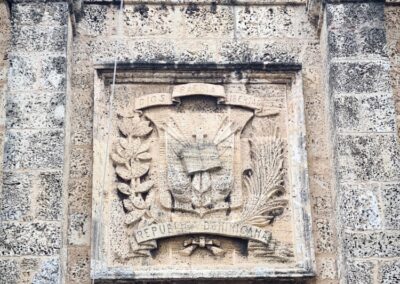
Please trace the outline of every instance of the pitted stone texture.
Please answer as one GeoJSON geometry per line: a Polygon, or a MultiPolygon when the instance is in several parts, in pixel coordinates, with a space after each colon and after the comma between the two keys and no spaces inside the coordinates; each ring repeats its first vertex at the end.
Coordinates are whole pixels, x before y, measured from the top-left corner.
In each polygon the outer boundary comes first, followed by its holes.
{"type": "Polygon", "coordinates": [[[215,5],[207,5],[207,6],[192,4],[180,8],[183,20],[181,24],[185,29],[184,31],[187,38],[194,37],[200,37],[205,38],[209,37],[213,38],[228,37],[232,37],[234,32],[234,23],[235,17],[233,8],[229,6],[215,5]]]}
{"type": "Polygon", "coordinates": [[[336,119],[336,127],[339,132],[390,132],[395,131],[395,112],[393,106],[393,102],[391,93],[367,95],[337,95],[334,100],[335,113],[336,119]]]}
{"type": "Polygon", "coordinates": [[[91,210],[91,188],[92,184],[90,178],[84,179],[81,178],[77,179],[70,179],[68,186],[68,210],[71,212],[86,212],[89,214],[91,210]]]}
{"type": "Polygon", "coordinates": [[[91,126],[87,129],[83,128],[81,129],[77,128],[73,128],[75,129],[71,131],[71,144],[76,146],[80,146],[89,145],[92,143],[92,135],[93,131],[92,129],[92,125],[89,125],[91,126]]]}
{"type": "Polygon", "coordinates": [[[33,174],[29,173],[22,173],[4,172],[3,175],[3,187],[1,193],[0,204],[1,202],[0,220],[21,220],[28,221],[31,217],[31,212],[32,206],[31,201],[31,197],[33,194],[33,174]]]}
{"type": "Polygon", "coordinates": [[[383,185],[382,192],[382,197],[384,210],[385,222],[385,229],[393,229],[400,230],[400,184],[395,182],[395,184],[383,185]]]}
{"type": "MultiPolygon", "coordinates": [[[[322,67],[321,57],[322,51],[323,53],[321,46],[320,41],[316,39],[317,40],[312,40],[306,41],[301,44],[305,46],[304,47],[303,52],[301,57],[301,61],[305,68],[314,68],[319,69],[320,65],[322,67]]],[[[299,42],[297,40],[297,45],[293,43],[292,47],[299,46],[299,42]]],[[[318,86],[322,87],[319,81],[313,83],[320,85],[318,86]]],[[[294,42],[296,42],[295,39],[294,42]]]]}
{"type": "Polygon", "coordinates": [[[15,130],[9,130],[7,133],[7,139],[5,145],[5,151],[4,153],[5,161],[4,165],[6,169],[34,169],[41,168],[54,169],[61,168],[63,164],[63,158],[64,148],[63,141],[64,135],[62,130],[23,130],[19,131],[15,130]]]}
{"type": "MultiPolygon", "coordinates": [[[[83,5],[82,12],[79,21],[77,25],[77,32],[79,35],[90,36],[95,36],[107,34],[112,32],[112,27],[115,27],[117,22],[116,19],[116,9],[112,8],[102,5],[83,5]]],[[[116,31],[113,33],[116,34],[116,31]]]]}
{"type": "Polygon", "coordinates": [[[366,93],[383,92],[390,93],[391,90],[389,80],[389,70],[390,66],[387,62],[377,63],[368,62],[368,63],[361,62],[353,63],[342,62],[340,63],[333,63],[330,68],[330,84],[332,87],[333,94],[340,93],[366,93]]]}
{"type": "Polygon", "coordinates": [[[90,261],[89,252],[90,248],[88,247],[77,246],[77,247],[71,246],[68,252],[68,282],[67,283],[75,284],[80,283],[84,284],[90,282],[90,261]]]}
{"type": "Polygon", "coordinates": [[[68,244],[73,245],[89,245],[90,243],[90,218],[88,214],[84,213],[73,213],[69,215],[68,238],[68,244]]]}
{"type": "Polygon", "coordinates": [[[323,279],[336,279],[337,277],[337,267],[336,260],[333,258],[321,258],[318,263],[317,265],[318,269],[318,278],[323,279]]]}
{"type": "Polygon", "coordinates": [[[62,200],[62,180],[63,176],[62,172],[49,172],[47,173],[39,173],[38,183],[39,193],[37,197],[36,203],[37,211],[37,219],[42,220],[49,220],[53,221],[57,220],[61,220],[62,215],[63,211],[62,200]]]}
{"type": "Polygon", "coordinates": [[[239,41],[235,41],[234,40],[230,41],[227,41],[223,43],[219,51],[222,57],[222,60],[228,62],[248,62],[252,61],[252,57],[254,54],[254,50],[250,48],[248,43],[244,41],[243,42],[239,41]]]}
{"type": "Polygon", "coordinates": [[[345,233],[343,241],[344,243],[344,250],[347,256],[352,257],[400,257],[400,233],[395,231],[389,231],[385,232],[379,232],[357,233],[345,233]]]}
{"type": "MultiPolygon", "coordinates": [[[[72,71],[71,80],[71,86],[72,86],[74,90],[92,92],[93,90],[93,84],[90,83],[93,82],[93,73],[89,72],[78,72],[76,69],[73,73],[72,71]]],[[[74,68],[73,65],[72,68],[74,68]]]]}
{"type": "Polygon", "coordinates": [[[52,223],[29,223],[21,224],[9,222],[2,222],[0,225],[0,255],[7,256],[12,256],[33,255],[42,256],[58,254],[61,247],[61,230],[60,225],[52,223]]]}
{"type": "Polygon", "coordinates": [[[139,5],[127,6],[124,9],[124,14],[123,21],[125,34],[132,36],[168,36],[179,30],[174,28],[180,24],[181,24],[181,14],[178,7],[174,7],[163,5],[150,5],[143,4],[139,5]]]}
{"type": "Polygon", "coordinates": [[[182,40],[180,45],[177,49],[177,57],[179,62],[196,63],[206,63],[215,61],[217,53],[217,45],[214,39],[207,40],[202,40],[202,42],[197,42],[193,40],[182,40]]]}
{"type": "Polygon", "coordinates": [[[332,212],[333,208],[333,204],[331,194],[331,186],[329,178],[324,175],[323,176],[314,174],[309,176],[310,188],[312,188],[311,197],[311,202],[313,213],[317,216],[324,216],[329,217],[332,212]]]}
{"type": "Polygon", "coordinates": [[[39,82],[43,89],[51,91],[61,91],[59,92],[65,91],[66,87],[66,69],[67,67],[66,62],[66,58],[63,54],[63,56],[46,56],[42,61],[41,73],[42,75],[39,82]]]}
{"type": "Polygon", "coordinates": [[[388,37],[393,38],[397,37],[395,36],[400,36],[400,32],[398,29],[398,25],[400,21],[400,10],[398,7],[394,6],[385,6],[385,11],[384,9],[385,15],[385,26],[388,37]]]}
{"type": "Polygon", "coordinates": [[[2,259],[4,260],[0,260],[0,284],[18,284],[19,282],[20,275],[21,271],[20,270],[19,263],[14,259],[2,259]]]}
{"type": "Polygon", "coordinates": [[[397,116],[397,129],[400,136],[400,33],[398,28],[400,25],[400,10],[398,6],[385,6],[385,24],[387,36],[387,45],[386,47],[389,58],[391,65],[391,82],[393,90],[395,105],[397,116]]]}
{"type": "Polygon", "coordinates": [[[73,144],[78,145],[87,145],[92,143],[93,120],[93,97],[92,93],[88,92],[78,91],[78,90],[73,93],[71,100],[72,106],[72,112],[78,114],[71,117],[72,134],[72,138],[73,144]]]}
{"type": "MultiPolygon", "coordinates": [[[[68,4],[64,2],[58,1],[42,1],[42,3],[26,1],[24,3],[20,3],[12,5],[13,23],[15,25],[29,25],[34,26],[38,25],[57,26],[63,26],[67,24],[68,16],[68,4]]],[[[25,1],[13,1],[16,2],[23,2],[25,1]]]]}
{"type": "Polygon", "coordinates": [[[21,283],[27,284],[32,282],[33,276],[34,275],[38,272],[40,261],[41,263],[41,258],[33,257],[24,257],[20,262],[21,272],[22,270],[22,276],[21,283]]]}
{"type": "Polygon", "coordinates": [[[379,203],[379,186],[376,184],[368,184],[364,185],[342,185],[340,191],[339,217],[343,225],[347,228],[358,230],[367,230],[382,229],[382,224],[381,207],[379,203]]]}
{"type": "Polygon", "coordinates": [[[383,26],[384,17],[383,8],[384,3],[374,2],[368,3],[351,3],[335,4],[327,5],[327,24],[329,28],[342,30],[347,29],[353,30],[365,27],[370,27],[374,26],[381,27],[383,26]]]}
{"type": "Polygon", "coordinates": [[[337,163],[339,179],[344,182],[357,181],[388,181],[395,180],[400,178],[400,158],[399,145],[394,134],[370,135],[338,135],[338,165],[337,163]]]}
{"type": "Polygon", "coordinates": [[[92,173],[92,158],[93,154],[91,149],[88,147],[80,147],[76,146],[71,149],[70,157],[71,161],[70,170],[70,178],[79,178],[90,177],[92,173]]]}
{"type": "MultiPolygon", "coordinates": [[[[169,62],[173,62],[178,60],[175,46],[177,41],[166,39],[153,39],[147,40],[128,41],[121,44],[120,49],[121,50],[125,51],[118,57],[122,60],[127,61],[135,61],[139,63],[169,62]]],[[[98,62],[100,55],[104,61],[108,61],[111,59],[116,58],[114,54],[109,52],[105,54],[100,54],[93,59],[98,62]]],[[[113,48],[112,44],[106,42],[105,45],[108,49],[112,50],[113,48]]]]}
{"type": "Polygon", "coordinates": [[[6,124],[8,128],[50,128],[63,127],[65,115],[65,95],[61,93],[20,93],[16,94],[11,94],[7,97],[6,112],[7,119],[6,124]]]}
{"type": "Polygon", "coordinates": [[[315,36],[315,31],[308,19],[303,6],[260,6],[239,6],[237,9],[237,35],[242,38],[247,37],[252,38],[279,37],[296,37],[311,38],[315,36]]]}
{"type": "MultiPolygon", "coordinates": [[[[307,148],[308,146],[307,154],[310,159],[310,169],[314,172],[316,179],[314,184],[318,188],[324,183],[319,182],[320,179],[326,180],[326,175],[328,172],[323,161],[328,159],[327,151],[328,145],[327,127],[326,125],[327,121],[324,113],[325,107],[325,97],[321,91],[319,82],[321,81],[320,70],[312,68],[313,69],[302,69],[304,90],[305,96],[305,109],[307,128],[306,136],[307,140],[307,148]]],[[[330,192],[330,188],[325,188],[323,191],[330,192]]]]}
{"type": "Polygon", "coordinates": [[[346,283],[351,284],[372,284],[373,282],[373,272],[374,266],[373,262],[369,261],[349,261],[346,265],[346,283]]]}
{"type": "Polygon", "coordinates": [[[329,52],[335,57],[372,56],[381,56],[385,57],[387,56],[385,48],[386,42],[385,30],[381,28],[364,27],[360,30],[356,32],[349,30],[333,30],[329,32],[328,37],[329,52]]]}
{"type": "Polygon", "coordinates": [[[8,78],[8,86],[10,90],[19,90],[23,91],[31,89],[34,85],[38,77],[36,71],[35,66],[36,62],[33,61],[32,58],[28,58],[23,56],[14,56],[16,55],[10,57],[10,69],[8,78]]]}
{"type": "Polygon", "coordinates": [[[14,51],[23,52],[40,52],[45,50],[49,52],[66,52],[66,47],[67,29],[64,27],[49,27],[25,26],[21,27],[19,26],[13,30],[13,35],[12,46],[14,51]]]}
{"type": "Polygon", "coordinates": [[[304,45],[300,44],[294,40],[295,41],[290,42],[272,41],[262,44],[249,41],[249,45],[251,53],[250,61],[254,62],[277,63],[293,64],[297,64],[304,59],[301,58],[304,45]]]}
{"type": "Polygon", "coordinates": [[[316,251],[319,253],[325,253],[334,252],[335,248],[334,239],[332,227],[330,221],[326,219],[317,219],[315,222],[315,228],[317,237],[316,238],[316,251]]]}
{"type": "Polygon", "coordinates": [[[379,283],[386,284],[395,284],[400,283],[400,261],[390,261],[386,262],[383,262],[379,270],[379,283]]]}
{"type": "MultiPolygon", "coordinates": [[[[93,63],[92,57],[94,54],[94,52],[100,52],[101,50],[106,51],[104,45],[102,50],[101,48],[102,44],[102,38],[92,38],[84,36],[77,35],[75,40],[72,44],[72,51],[75,55],[70,59],[72,60],[71,71],[73,73],[80,73],[91,74],[90,69],[93,63]]],[[[114,52],[115,54],[115,49],[114,52]]]]}
{"type": "Polygon", "coordinates": [[[312,205],[313,203],[313,209],[316,214],[323,215],[328,215],[331,213],[332,209],[332,199],[330,196],[324,195],[319,195],[315,194],[312,198],[313,200],[312,205]]]}
{"type": "Polygon", "coordinates": [[[61,271],[60,260],[57,258],[53,258],[46,260],[42,261],[38,272],[34,275],[33,279],[32,284],[38,284],[55,283],[59,283],[60,281],[61,271]]]}

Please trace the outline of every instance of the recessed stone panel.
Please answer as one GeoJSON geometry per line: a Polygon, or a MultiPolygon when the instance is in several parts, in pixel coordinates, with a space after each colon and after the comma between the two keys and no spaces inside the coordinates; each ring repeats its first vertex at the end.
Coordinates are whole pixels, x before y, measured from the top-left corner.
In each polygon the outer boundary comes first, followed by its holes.
{"type": "Polygon", "coordinates": [[[96,279],[215,279],[264,277],[269,278],[310,276],[314,274],[309,208],[307,166],[305,147],[304,111],[301,78],[294,65],[291,71],[281,72],[265,67],[253,70],[232,66],[169,67],[160,65],[150,70],[131,67],[116,73],[116,85],[112,84],[112,71],[106,66],[99,66],[95,83],[94,112],[94,140],[92,239],[92,277],[96,279]],[[110,94],[112,94],[112,108],[109,113],[110,94]]]}

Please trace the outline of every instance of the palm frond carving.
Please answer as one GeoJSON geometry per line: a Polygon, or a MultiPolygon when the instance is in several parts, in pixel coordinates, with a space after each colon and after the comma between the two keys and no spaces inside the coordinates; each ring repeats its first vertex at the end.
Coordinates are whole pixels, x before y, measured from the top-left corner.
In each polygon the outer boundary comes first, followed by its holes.
{"type": "Polygon", "coordinates": [[[277,135],[276,129],[272,135],[260,138],[254,138],[249,140],[250,146],[251,161],[252,169],[248,173],[244,174],[244,184],[248,196],[241,215],[241,220],[252,225],[263,227],[271,223],[276,216],[280,215],[287,204],[287,200],[278,197],[284,192],[283,181],[283,142],[277,135]]]}

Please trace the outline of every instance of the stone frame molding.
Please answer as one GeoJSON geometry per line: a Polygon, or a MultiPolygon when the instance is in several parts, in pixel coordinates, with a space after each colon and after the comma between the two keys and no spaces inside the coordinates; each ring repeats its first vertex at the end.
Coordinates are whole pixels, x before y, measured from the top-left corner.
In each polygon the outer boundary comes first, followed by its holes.
{"type": "MultiPolygon", "coordinates": [[[[287,140],[289,153],[288,158],[291,169],[289,173],[291,184],[291,195],[293,207],[293,215],[294,251],[296,251],[296,260],[289,267],[279,268],[270,268],[262,266],[240,269],[234,266],[222,269],[205,268],[188,270],[170,266],[159,268],[136,269],[128,266],[119,267],[111,266],[108,261],[107,250],[107,220],[104,215],[107,210],[107,192],[103,192],[102,178],[105,163],[110,167],[111,161],[105,162],[105,156],[102,152],[107,146],[107,112],[109,98],[106,86],[112,84],[113,74],[113,64],[99,64],[95,66],[94,99],[94,116],[93,143],[94,147],[93,170],[92,225],[91,277],[96,280],[157,280],[170,279],[185,280],[202,278],[203,279],[242,279],[261,278],[280,279],[310,277],[315,275],[315,268],[314,253],[311,226],[311,211],[309,201],[307,162],[307,156],[305,142],[305,126],[302,77],[300,65],[269,64],[256,63],[252,64],[198,64],[194,65],[190,64],[144,64],[118,63],[115,83],[130,82],[136,79],[136,75],[142,72],[140,79],[148,80],[165,80],[165,78],[158,78],[150,76],[152,72],[161,70],[173,74],[178,72],[190,80],[190,74],[195,71],[228,73],[255,72],[266,75],[267,80],[286,84],[290,90],[286,94],[287,103],[290,107],[290,114],[287,118],[288,131],[287,140]]],[[[107,174],[105,185],[113,178],[107,174]]]]}

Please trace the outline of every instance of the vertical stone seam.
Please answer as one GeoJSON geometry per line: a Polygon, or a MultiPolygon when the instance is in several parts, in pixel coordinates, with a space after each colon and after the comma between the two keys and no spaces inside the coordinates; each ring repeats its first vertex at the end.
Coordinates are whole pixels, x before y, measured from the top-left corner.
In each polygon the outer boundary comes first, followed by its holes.
{"type": "MultiPolygon", "coordinates": [[[[329,152],[332,174],[331,180],[332,182],[331,199],[333,212],[339,212],[339,197],[337,190],[338,190],[337,169],[337,160],[336,149],[337,141],[334,106],[334,98],[331,94],[330,77],[330,62],[328,36],[329,31],[328,28],[326,6],[324,8],[323,22],[321,29],[322,50],[324,50],[324,64],[325,68],[323,85],[325,93],[328,97],[326,100],[326,114],[328,123],[328,134],[331,139],[332,143],[330,143],[329,152]]],[[[336,213],[336,214],[332,215],[332,221],[335,221],[335,233],[337,241],[336,261],[337,275],[340,284],[345,282],[342,276],[345,275],[343,268],[343,256],[341,242],[342,244],[342,226],[341,222],[336,213]]]]}
{"type": "MultiPolygon", "coordinates": [[[[7,49],[5,50],[5,54],[1,54],[0,61],[1,59],[5,63],[3,67],[5,70],[4,75],[5,75],[1,92],[0,107],[0,158],[1,163],[0,170],[0,198],[2,197],[3,191],[3,179],[4,165],[3,161],[4,155],[6,124],[6,110],[5,112],[6,99],[8,95],[9,90],[8,89],[8,78],[9,62],[9,58],[8,54],[10,53],[11,31],[11,12],[9,7],[6,1],[0,0],[1,4],[5,6],[6,13],[4,19],[7,19],[8,28],[8,32],[6,37],[1,39],[1,41],[7,42],[7,49]]],[[[7,29],[3,26],[4,33],[7,29]]]]}
{"type": "Polygon", "coordinates": [[[69,183],[70,161],[71,127],[70,123],[71,107],[71,98],[72,94],[71,85],[71,67],[72,55],[73,33],[71,19],[69,16],[67,23],[67,32],[66,55],[67,58],[66,63],[66,71],[65,112],[65,124],[64,155],[63,184],[63,211],[62,226],[63,230],[62,239],[62,248],[60,253],[61,257],[60,265],[61,267],[60,279],[61,283],[67,283],[68,279],[68,234],[69,214],[68,197],[69,183]]]}

